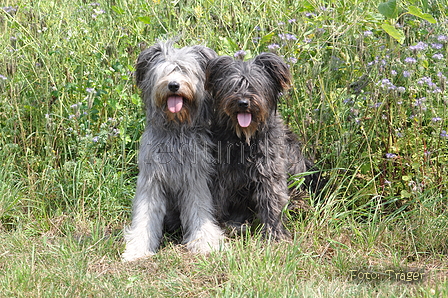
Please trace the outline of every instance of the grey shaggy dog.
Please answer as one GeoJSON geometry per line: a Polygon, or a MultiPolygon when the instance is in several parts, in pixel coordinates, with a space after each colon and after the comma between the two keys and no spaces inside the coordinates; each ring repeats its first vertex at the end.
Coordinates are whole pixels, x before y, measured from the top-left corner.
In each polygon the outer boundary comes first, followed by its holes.
{"type": "Polygon", "coordinates": [[[262,53],[250,61],[245,62],[224,56],[213,59],[207,64],[205,88],[211,93],[214,100],[214,115],[212,125],[213,138],[217,148],[215,154],[216,164],[216,172],[212,185],[212,193],[215,203],[217,219],[222,224],[232,227],[240,227],[244,224],[253,220],[256,215],[263,226],[262,232],[267,238],[280,239],[288,238],[289,234],[284,228],[281,217],[282,211],[288,203],[287,173],[294,174],[307,172],[313,164],[302,156],[301,149],[296,137],[285,125],[276,111],[280,93],[290,87],[291,77],[288,67],[281,58],[271,53],[262,53]]]}
{"type": "Polygon", "coordinates": [[[143,51],[138,58],[136,66],[136,79],[138,87],[142,89],[142,98],[145,104],[147,124],[141,140],[138,164],[139,170],[136,193],[133,203],[131,226],[125,230],[126,248],[122,256],[124,261],[130,261],[155,254],[159,247],[164,230],[173,231],[181,227],[183,234],[183,242],[191,252],[206,253],[214,249],[219,249],[224,235],[216,223],[213,214],[213,202],[208,185],[212,169],[211,142],[209,127],[211,115],[211,105],[210,98],[204,90],[205,68],[208,61],[218,55],[212,50],[202,46],[185,47],[180,49],[173,48],[171,41],[157,44],[143,51]]]}

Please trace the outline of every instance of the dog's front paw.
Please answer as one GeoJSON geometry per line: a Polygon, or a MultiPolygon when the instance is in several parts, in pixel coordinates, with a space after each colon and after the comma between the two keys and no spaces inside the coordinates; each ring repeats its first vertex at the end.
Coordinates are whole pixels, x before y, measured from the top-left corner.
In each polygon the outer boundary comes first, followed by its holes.
{"type": "Polygon", "coordinates": [[[154,255],[155,254],[154,252],[146,251],[135,251],[128,249],[126,249],[124,253],[122,255],[122,261],[125,262],[130,262],[135,261],[139,259],[148,258],[154,255]]]}

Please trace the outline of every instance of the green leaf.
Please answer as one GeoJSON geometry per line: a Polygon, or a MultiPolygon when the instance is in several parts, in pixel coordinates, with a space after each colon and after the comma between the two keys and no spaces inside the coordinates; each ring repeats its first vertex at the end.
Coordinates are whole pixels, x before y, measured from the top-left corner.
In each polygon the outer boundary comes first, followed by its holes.
{"type": "Polygon", "coordinates": [[[434,24],[437,22],[431,14],[427,13],[423,13],[419,7],[413,6],[409,6],[408,9],[409,10],[408,13],[423,19],[433,24],[434,24]]]}
{"type": "Polygon", "coordinates": [[[112,6],[112,10],[116,13],[120,15],[124,13],[125,12],[124,9],[121,8],[117,6],[112,6]]]}
{"type": "Polygon", "coordinates": [[[393,26],[385,23],[381,25],[382,29],[386,31],[390,36],[396,40],[401,44],[404,42],[405,36],[403,32],[403,31],[397,29],[393,26]]]}
{"type": "Polygon", "coordinates": [[[246,54],[244,57],[245,60],[250,59],[254,58],[253,57],[253,55],[251,51],[249,50],[245,50],[246,54]]]}
{"type": "Polygon", "coordinates": [[[390,1],[379,4],[378,8],[379,12],[387,18],[389,19],[394,18],[395,18],[398,16],[398,12],[396,0],[390,0],[390,1]]]}
{"type": "Polygon", "coordinates": [[[223,44],[223,48],[226,49],[227,53],[227,54],[232,53],[233,53],[239,49],[239,48],[236,42],[235,42],[231,39],[228,37],[219,37],[219,38],[223,44]]]}
{"type": "Polygon", "coordinates": [[[136,106],[141,106],[142,104],[142,102],[140,96],[136,94],[132,94],[131,97],[131,102],[136,106]]]}
{"type": "Polygon", "coordinates": [[[149,16],[146,16],[142,17],[138,17],[138,20],[144,23],[145,24],[151,24],[151,20],[149,16]]]}
{"type": "Polygon", "coordinates": [[[404,198],[410,198],[412,195],[412,193],[407,192],[409,191],[403,190],[401,192],[401,197],[404,198]]]}
{"type": "Polygon", "coordinates": [[[315,8],[314,7],[309,1],[305,1],[302,3],[303,7],[307,10],[305,11],[314,11],[315,8]]]}
{"type": "Polygon", "coordinates": [[[402,176],[402,180],[407,182],[408,181],[409,181],[413,178],[409,176],[404,175],[406,176],[402,176]]]}
{"type": "Polygon", "coordinates": [[[265,44],[270,43],[272,38],[275,34],[276,33],[272,32],[268,34],[263,36],[260,41],[260,44],[264,45],[265,44]]]}

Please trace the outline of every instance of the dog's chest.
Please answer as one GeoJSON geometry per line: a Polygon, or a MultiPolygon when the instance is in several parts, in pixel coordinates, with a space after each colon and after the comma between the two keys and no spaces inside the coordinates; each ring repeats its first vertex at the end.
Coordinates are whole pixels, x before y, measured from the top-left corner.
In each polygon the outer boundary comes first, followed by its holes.
{"type": "Polygon", "coordinates": [[[166,171],[171,172],[181,172],[183,169],[188,171],[192,168],[202,167],[204,165],[211,164],[211,158],[210,139],[202,134],[191,133],[171,134],[160,135],[153,132],[145,132],[144,136],[142,139],[140,155],[144,163],[151,165],[156,168],[165,168],[166,171]]]}
{"type": "Polygon", "coordinates": [[[255,166],[261,162],[265,162],[268,157],[268,151],[269,149],[266,144],[257,140],[249,144],[238,139],[239,140],[227,140],[217,141],[214,155],[217,163],[224,166],[228,166],[240,169],[242,170],[248,168],[255,166]]]}

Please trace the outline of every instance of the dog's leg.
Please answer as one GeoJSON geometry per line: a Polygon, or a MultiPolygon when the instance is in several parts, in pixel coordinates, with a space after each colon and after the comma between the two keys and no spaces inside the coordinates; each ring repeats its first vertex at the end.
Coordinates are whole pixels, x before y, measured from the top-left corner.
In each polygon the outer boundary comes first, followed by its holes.
{"type": "Polygon", "coordinates": [[[138,178],[136,195],[133,202],[132,224],[125,232],[126,248],[122,256],[124,261],[132,261],[137,259],[155,254],[159,246],[163,231],[163,222],[166,212],[166,200],[161,189],[160,183],[151,180],[146,175],[140,174],[138,178]]]}
{"type": "Polygon", "coordinates": [[[213,214],[213,204],[211,194],[207,185],[206,178],[202,179],[198,179],[194,185],[186,186],[185,197],[183,199],[180,218],[184,229],[184,238],[183,243],[186,244],[188,250],[195,253],[208,253],[213,250],[219,250],[223,244],[224,237],[222,232],[215,222],[213,214]]]}
{"type": "Polygon", "coordinates": [[[275,240],[286,239],[289,237],[289,233],[284,228],[281,217],[283,208],[285,207],[288,201],[286,179],[273,180],[272,177],[259,180],[254,195],[257,203],[258,215],[263,226],[263,232],[266,237],[271,237],[275,240]]]}

